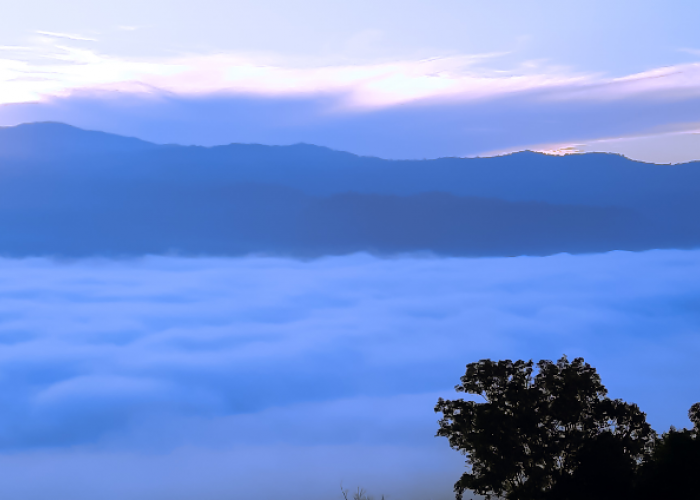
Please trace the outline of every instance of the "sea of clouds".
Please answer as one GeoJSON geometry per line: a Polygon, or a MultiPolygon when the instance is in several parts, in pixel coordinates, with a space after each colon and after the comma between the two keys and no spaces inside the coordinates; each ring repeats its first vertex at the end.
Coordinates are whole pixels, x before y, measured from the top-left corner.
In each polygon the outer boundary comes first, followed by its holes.
{"type": "Polygon", "coordinates": [[[700,353],[700,251],[665,250],[638,253],[620,252],[593,255],[472,259],[417,256],[383,259],[364,254],[305,261],[263,257],[229,258],[144,257],[126,260],[0,259],[0,497],[28,500],[48,498],[162,500],[251,498],[340,499],[340,486],[361,486],[394,499],[449,499],[465,458],[449,449],[446,440],[434,437],[438,416],[432,410],[438,397],[450,397],[466,364],[481,359],[583,357],[598,369],[611,396],[639,404],[657,431],[689,425],[685,412],[700,396],[697,360],[700,353]]]}

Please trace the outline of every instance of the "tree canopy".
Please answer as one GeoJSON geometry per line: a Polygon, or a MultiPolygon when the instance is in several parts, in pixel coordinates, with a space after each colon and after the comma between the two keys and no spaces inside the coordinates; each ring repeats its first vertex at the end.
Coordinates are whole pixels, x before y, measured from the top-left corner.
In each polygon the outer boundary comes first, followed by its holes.
{"type": "Polygon", "coordinates": [[[437,435],[448,438],[450,446],[467,455],[467,470],[454,486],[458,500],[468,489],[489,499],[495,497],[510,500],[601,498],[619,498],[657,436],[646,421],[646,416],[636,405],[610,399],[595,369],[579,357],[570,362],[565,355],[556,362],[544,360],[537,363],[537,374],[533,361],[492,361],[487,359],[467,365],[465,374],[455,389],[459,392],[480,396],[484,401],[439,399],[434,411],[443,413],[437,435]]]}
{"type": "Polygon", "coordinates": [[[700,402],[699,402],[692,405],[688,413],[688,416],[691,422],[694,424],[695,432],[700,432],[700,402]]]}
{"type": "Polygon", "coordinates": [[[694,403],[688,413],[688,417],[694,425],[694,429],[686,429],[678,430],[673,427],[661,436],[647,460],[643,466],[638,480],[636,500],[656,500],[660,498],[697,498],[700,491],[700,429],[700,403],[694,403]]]}

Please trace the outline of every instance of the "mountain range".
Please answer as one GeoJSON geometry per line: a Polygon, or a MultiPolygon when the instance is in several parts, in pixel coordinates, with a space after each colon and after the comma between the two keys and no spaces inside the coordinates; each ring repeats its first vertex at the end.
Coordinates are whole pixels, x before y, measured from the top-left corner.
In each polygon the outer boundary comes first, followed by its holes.
{"type": "Polygon", "coordinates": [[[214,147],[158,145],[132,138],[85,130],[58,123],[33,123],[0,129],[0,254],[11,256],[44,255],[65,256],[162,254],[211,255],[270,254],[307,258],[363,251],[384,255],[420,252],[459,256],[509,256],[694,247],[700,245],[700,163],[660,165],[636,162],[615,154],[546,155],[529,151],[490,158],[447,158],[417,161],[389,160],[360,156],[312,145],[270,146],[240,143],[214,147]]]}

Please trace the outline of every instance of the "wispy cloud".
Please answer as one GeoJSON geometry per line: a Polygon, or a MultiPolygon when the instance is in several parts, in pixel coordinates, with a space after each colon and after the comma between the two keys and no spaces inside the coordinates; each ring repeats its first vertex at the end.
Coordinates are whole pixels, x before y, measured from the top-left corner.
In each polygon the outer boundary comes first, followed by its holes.
{"type": "MultiPolygon", "coordinates": [[[[136,82],[184,95],[197,95],[221,92],[276,96],[284,95],[342,93],[347,96],[345,111],[367,108],[391,106],[423,99],[478,99],[513,92],[575,84],[586,81],[587,77],[580,75],[533,73],[503,75],[482,66],[484,62],[498,57],[500,53],[401,61],[364,65],[308,67],[293,67],[256,61],[248,57],[229,55],[194,56],[150,61],[127,60],[104,55],[92,50],[57,45],[46,51],[46,57],[57,61],[54,70],[56,74],[53,92],[39,88],[35,89],[35,99],[85,88],[96,89],[105,88],[131,90],[131,86],[136,82]],[[80,62],[88,66],[78,71],[71,63],[80,62]]],[[[24,71],[33,70],[31,63],[25,63],[24,71]]]]}
{"type": "Polygon", "coordinates": [[[48,31],[36,31],[38,34],[50,37],[70,40],[77,41],[87,41],[96,42],[98,39],[83,36],[81,35],[64,33],[48,31]]]}
{"type": "MultiPolygon", "coordinates": [[[[230,54],[196,55],[144,60],[128,59],[103,54],[98,51],[64,45],[34,46],[35,52],[45,51],[44,58],[57,60],[53,93],[39,87],[35,91],[35,98],[78,89],[128,86],[136,82],[185,95],[225,92],[265,95],[286,95],[341,92],[346,95],[349,109],[392,106],[420,100],[439,100],[462,101],[509,95],[513,93],[538,91],[551,93],[550,98],[561,100],[621,99],[633,97],[638,94],[677,99],[700,95],[700,64],[689,64],[660,68],[618,78],[607,78],[595,74],[575,73],[565,68],[547,66],[545,61],[527,61],[514,68],[498,68],[498,59],[505,53],[493,53],[395,61],[360,65],[291,66],[272,59],[267,61],[249,56],[230,54]],[[89,65],[84,71],[75,71],[74,61],[89,65]]],[[[97,41],[92,38],[75,35],[41,31],[43,35],[70,41],[97,41]]],[[[19,55],[14,61],[3,61],[23,64],[25,72],[34,69],[31,61],[24,62],[19,55]]]]}

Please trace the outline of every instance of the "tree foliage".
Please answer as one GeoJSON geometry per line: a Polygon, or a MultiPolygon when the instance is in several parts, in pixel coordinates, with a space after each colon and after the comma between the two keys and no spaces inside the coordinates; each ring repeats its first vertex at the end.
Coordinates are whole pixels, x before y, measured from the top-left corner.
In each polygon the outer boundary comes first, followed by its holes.
{"type": "MultiPolygon", "coordinates": [[[[604,462],[608,470],[615,470],[615,477],[607,478],[613,483],[630,479],[653,443],[656,434],[647,423],[645,415],[636,405],[609,399],[597,371],[579,357],[570,362],[565,356],[555,362],[545,360],[539,361],[535,375],[533,361],[499,361],[483,360],[467,365],[465,374],[455,389],[459,392],[480,396],[484,401],[447,400],[439,399],[434,411],[443,413],[437,435],[448,438],[450,446],[467,455],[467,470],[454,486],[459,500],[467,489],[490,498],[494,497],[515,500],[580,498],[583,493],[603,498],[599,485],[604,462]]],[[[615,490],[615,484],[607,484],[609,491],[615,490]]]]}
{"type": "Polygon", "coordinates": [[[699,402],[692,405],[688,413],[689,420],[694,424],[694,429],[696,433],[700,432],[700,402],[699,402]]]}
{"type": "Polygon", "coordinates": [[[649,458],[642,468],[639,478],[636,499],[641,500],[656,500],[660,498],[672,498],[685,499],[698,498],[700,493],[700,437],[697,433],[697,423],[695,429],[691,430],[683,429],[679,431],[672,427],[670,431],[662,435],[649,458]]]}

